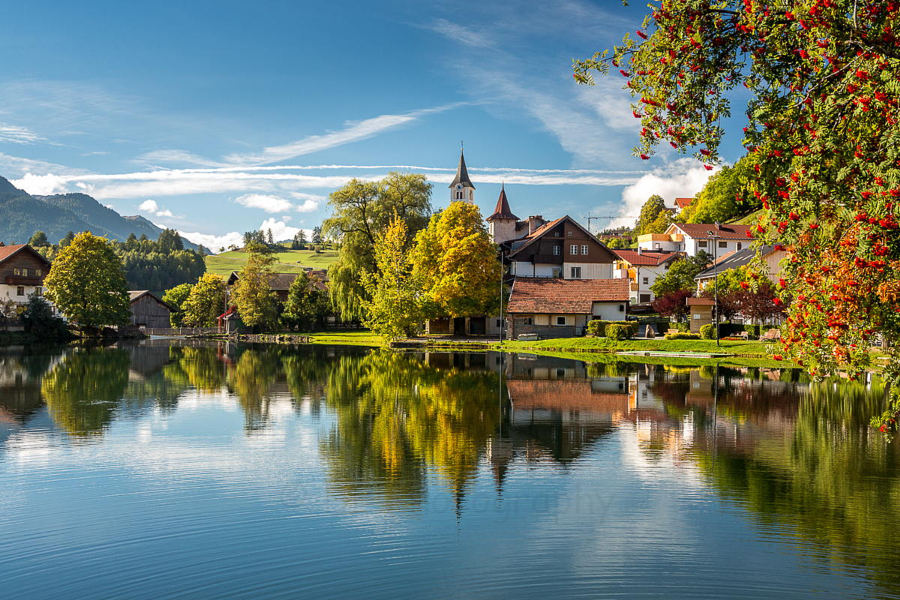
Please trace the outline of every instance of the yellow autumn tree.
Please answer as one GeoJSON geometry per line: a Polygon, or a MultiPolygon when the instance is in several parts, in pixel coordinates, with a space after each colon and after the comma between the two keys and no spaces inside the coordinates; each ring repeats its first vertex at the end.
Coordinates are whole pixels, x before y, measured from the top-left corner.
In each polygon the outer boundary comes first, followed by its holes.
{"type": "Polygon", "coordinates": [[[496,314],[499,309],[499,291],[501,267],[496,246],[491,240],[478,206],[461,201],[454,201],[448,208],[432,217],[427,227],[416,236],[416,244],[412,255],[413,277],[422,290],[423,309],[427,317],[458,317],[496,314]]]}
{"type": "Polygon", "coordinates": [[[390,339],[397,339],[412,335],[422,320],[419,309],[419,290],[412,276],[408,230],[406,222],[395,212],[386,230],[377,236],[374,248],[375,259],[377,270],[370,274],[364,274],[362,282],[369,298],[363,301],[364,312],[368,315],[362,322],[373,331],[390,339]]]}

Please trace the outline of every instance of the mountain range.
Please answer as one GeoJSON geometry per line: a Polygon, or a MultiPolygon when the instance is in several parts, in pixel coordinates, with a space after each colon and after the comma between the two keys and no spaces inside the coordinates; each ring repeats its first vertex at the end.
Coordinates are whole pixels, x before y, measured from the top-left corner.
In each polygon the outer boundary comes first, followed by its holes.
{"type": "MultiPolygon", "coordinates": [[[[0,176],[0,240],[8,245],[15,243],[26,243],[36,231],[44,231],[50,243],[56,243],[70,231],[77,233],[85,231],[112,239],[124,241],[132,234],[138,237],[145,235],[154,241],[164,229],[141,216],[124,216],[105,206],[89,195],[79,193],[61,194],[45,196],[33,195],[17,188],[8,180],[0,176]]],[[[184,248],[201,250],[208,255],[208,250],[183,238],[184,248]]]]}

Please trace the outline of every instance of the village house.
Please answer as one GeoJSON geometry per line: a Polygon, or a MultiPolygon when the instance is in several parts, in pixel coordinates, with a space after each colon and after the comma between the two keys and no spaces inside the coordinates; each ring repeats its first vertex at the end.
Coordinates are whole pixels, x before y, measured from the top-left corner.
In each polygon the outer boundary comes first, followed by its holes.
{"type": "MultiPolygon", "coordinates": [[[[745,248],[741,250],[722,257],[713,265],[695,276],[698,293],[714,282],[717,275],[732,269],[736,269],[749,264],[757,257],[757,248],[745,248]]],[[[764,245],[758,250],[763,262],[765,275],[774,281],[779,278],[782,268],[779,263],[788,255],[786,251],[778,249],[773,245],[764,245]]]]}
{"type": "MultiPolygon", "coordinates": [[[[299,275],[298,273],[270,273],[268,277],[269,285],[270,289],[276,293],[279,302],[283,304],[287,301],[290,286],[299,275]]],[[[327,291],[327,271],[323,270],[319,270],[307,269],[306,272],[310,280],[315,287],[321,291],[327,291]]],[[[234,287],[240,278],[240,272],[233,271],[227,281],[228,287],[234,287]]]]}
{"type": "Polygon", "coordinates": [[[170,315],[175,309],[159,298],[148,290],[140,290],[136,291],[128,291],[129,295],[131,318],[131,325],[144,328],[163,329],[170,327],[170,315]]]}
{"type": "Polygon", "coordinates": [[[710,224],[695,224],[675,223],[670,226],[664,234],[647,234],[638,236],[638,247],[645,251],[683,252],[688,256],[692,257],[703,251],[713,256],[739,251],[750,246],[752,241],[748,236],[751,226],[747,225],[714,223],[710,224]]]}
{"type": "Polygon", "coordinates": [[[535,334],[547,338],[571,337],[584,335],[587,323],[593,319],[624,321],[628,310],[630,290],[629,281],[622,279],[577,279],[571,280],[556,278],[517,278],[513,285],[507,311],[510,337],[514,338],[522,334],[535,334]]]}
{"type": "Polygon", "coordinates": [[[0,242],[0,302],[10,300],[18,304],[26,304],[32,294],[42,296],[44,291],[43,283],[50,270],[51,263],[30,246],[26,244],[12,245],[7,246],[0,242]]]}
{"type": "Polygon", "coordinates": [[[664,276],[673,263],[685,255],[680,252],[661,252],[645,251],[640,247],[636,250],[613,250],[617,258],[613,273],[614,278],[626,279],[630,281],[630,299],[633,304],[648,304],[654,300],[654,295],[650,288],[658,278],[664,276]]]}
{"type": "Polygon", "coordinates": [[[680,211],[682,211],[689,206],[690,206],[694,199],[693,197],[689,197],[685,198],[684,197],[680,198],[675,198],[675,202],[676,208],[680,211]]]}

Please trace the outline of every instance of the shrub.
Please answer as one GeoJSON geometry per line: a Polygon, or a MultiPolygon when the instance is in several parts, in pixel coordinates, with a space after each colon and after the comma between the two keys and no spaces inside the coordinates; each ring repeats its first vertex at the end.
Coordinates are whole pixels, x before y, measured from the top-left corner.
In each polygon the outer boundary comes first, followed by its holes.
{"type": "Polygon", "coordinates": [[[606,337],[615,340],[621,340],[630,339],[634,334],[634,329],[630,323],[626,324],[611,323],[606,326],[606,337]]]}
{"type": "Polygon", "coordinates": [[[666,340],[700,340],[700,334],[679,332],[680,333],[668,334],[664,336],[666,340]]]}
{"type": "Polygon", "coordinates": [[[624,326],[630,330],[627,337],[619,339],[628,339],[636,335],[638,331],[639,325],[639,321],[616,321],[590,320],[587,325],[587,334],[592,336],[601,337],[611,337],[608,330],[609,326],[613,325],[624,326]]]}
{"type": "Polygon", "coordinates": [[[706,324],[700,327],[700,337],[703,339],[715,339],[714,324],[706,324]]]}
{"type": "Polygon", "coordinates": [[[676,329],[680,332],[685,333],[689,333],[689,324],[682,322],[671,322],[670,325],[671,328],[676,329]]]}
{"type": "Polygon", "coordinates": [[[746,324],[744,326],[744,330],[747,331],[750,336],[757,338],[761,335],[762,326],[758,325],[746,324]]]}
{"type": "Polygon", "coordinates": [[[24,323],[25,331],[43,341],[64,341],[71,337],[64,321],[60,318],[53,315],[52,308],[44,298],[36,295],[31,295],[22,316],[24,323]]]}

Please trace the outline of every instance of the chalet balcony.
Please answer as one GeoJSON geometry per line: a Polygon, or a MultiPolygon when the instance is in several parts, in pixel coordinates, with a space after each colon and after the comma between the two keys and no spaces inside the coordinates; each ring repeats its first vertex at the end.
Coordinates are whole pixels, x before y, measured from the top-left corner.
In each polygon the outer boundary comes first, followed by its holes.
{"type": "Polygon", "coordinates": [[[538,264],[557,264],[562,265],[564,261],[564,257],[562,255],[542,254],[537,254],[532,257],[531,262],[538,264]]]}
{"type": "Polygon", "coordinates": [[[21,286],[41,286],[43,283],[43,278],[35,276],[24,276],[6,275],[4,281],[6,285],[21,286]]]}

